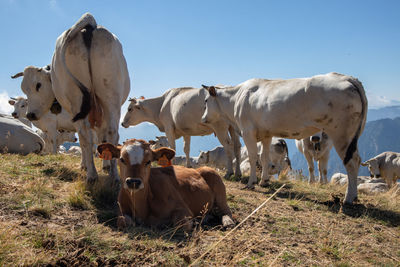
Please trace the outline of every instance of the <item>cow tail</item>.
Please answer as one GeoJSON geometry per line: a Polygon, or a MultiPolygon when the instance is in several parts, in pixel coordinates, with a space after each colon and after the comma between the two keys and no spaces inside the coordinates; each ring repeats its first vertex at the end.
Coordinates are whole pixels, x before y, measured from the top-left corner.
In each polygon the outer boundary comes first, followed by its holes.
{"type": "Polygon", "coordinates": [[[89,86],[92,86],[92,73],[90,53],[91,46],[93,35],[93,30],[97,29],[97,24],[93,16],[89,13],[85,13],[75,25],[74,25],[67,31],[64,39],[64,43],[61,50],[62,62],[67,73],[71,77],[74,82],[79,88],[82,94],[82,101],[81,105],[80,112],[75,115],[72,120],[74,122],[86,118],[89,113],[91,109],[92,103],[91,94],[91,90],[87,87],[72,74],[66,65],[66,61],[65,57],[66,49],[68,45],[74,38],[77,34],[81,32],[85,46],[87,50],[88,56],[88,68],[90,80],[89,86]]]}
{"type": "Polygon", "coordinates": [[[289,157],[288,146],[285,140],[284,139],[280,139],[281,144],[283,145],[286,152],[286,157],[288,164],[291,170],[292,166],[291,168],[291,162],[289,157]]]}
{"type": "Polygon", "coordinates": [[[359,136],[360,136],[364,129],[366,123],[367,113],[367,109],[368,103],[362,83],[357,79],[352,77],[351,76],[348,80],[354,87],[357,91],[360,96],[362,107],[360,123],[355,135],[352,140],[347,149],[344,160],[343,161],[344,165],[345,165],[349,162],[357,148],[357,144],[359,136]]]}

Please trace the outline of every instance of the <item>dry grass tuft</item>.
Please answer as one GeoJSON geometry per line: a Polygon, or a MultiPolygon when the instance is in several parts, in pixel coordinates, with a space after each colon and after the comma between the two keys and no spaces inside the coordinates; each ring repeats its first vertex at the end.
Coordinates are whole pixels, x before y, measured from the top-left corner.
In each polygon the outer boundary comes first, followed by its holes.
{"type": "MultiPolygon", "coordinates": [[[[243,184],[236,181],[225,181],[228,203],[238,224],[256,208],[275,192],[285,181],[287,185],[261,209],[236,229],[233,234],[228,235],[215,220],[209,220],[204,216],[196,219],[196,227],[192,234],[188,235],[178,228],[155,229],[141,226],[130,228],[123,232],[116,230],[116,218],[118,211],[116,200],[118,188],[112,185],[106,174],[101,173],[98,182],[88,187],[84,181],[84,173],[79,172],[80,158],[66,155],[55,155],[43,156],[33,155],[23,156],[4,154],[0,156],[0,231],[0,266],[36,265],[81,266],[135,265],[152,266],[158,265],[185,266],[191,264],[213,244],[224,237],[222,242],[197,262],[194,266],[310,266],[399,266],[400,254],[400,193],[393,189],[386,193],[373,196],[360,194],[358,202],[350,207],[341,205],[346,188],[332,185],[308,184],[301,173],[294,175],[283,173],[278,181],[272,181],[269,187],[252,190],[242,190],[243,184]]],[[[96,160],[96,165],[100,170],[100,161],[96,160]]]]}

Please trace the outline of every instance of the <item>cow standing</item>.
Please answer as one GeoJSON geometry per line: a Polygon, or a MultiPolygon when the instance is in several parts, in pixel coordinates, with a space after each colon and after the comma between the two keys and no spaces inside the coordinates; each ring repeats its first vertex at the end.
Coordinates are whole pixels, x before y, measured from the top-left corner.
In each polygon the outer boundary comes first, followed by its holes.
{"type": "MultiPolygon", "coordinates": [[[[63,109],[59,114],[54,114],[50,111],[45,113],[40,119],[32,121],[33,125],[42,131],[38,134],[45,140],[45,145],[44,152],[56,154],[59,146],[63,140],[74,140],[71,135],[74,135],[75,128],[72,122],[72,116],[67,112],[63,109]],[[63,134],[59,132],[61,131],[66,132],[64,131],[71,132],[68,134],[63,134]]],[[[28,108],[28,100],[23,97],[19,97],[15,98],[11,98],[8,103],[14,107],[14,111],[12,112],[12,116],[17,119],[22,121],[27,120],[26,116],[28,108]]],[[[48,72],[43,75],[50,75],[48,72]]],[[[31,84],[34,79],[29,82],[31,84]]]]}
{"type": "MultiPolygon", "coordinates": [[[[120,108],[128,96],[130,89],[130,83],[128,71],[121,44],[115,35],[97,24],[92,14],[86,13],[79,19],[77,23],[58,37],[50,71],[41,68],[29,67],[15,76],[24,76],[21,87],[23,91],[28,97],[28,112],[27,117],[32,121],[40,119],[49,109],[57,111],[56,99],[63,108],[73,115],[73,121],[77,130],[82,150],[82,164],[87,170],[87,179],[90,183],[96,180],[98,176],[94,163],[92,150],[93,144],[93,137],[92,128],[96,132],[99,142],[108,142],[117,144],[119,138],[118,131],[118,124],[120,117],[120,108]],[[32,84],[25,84],[25,80],[29,81],[30,76],[41,74],[32,84]],[[51,78],[47,75],[43,73],[51,73],[51,78]]],[[[110,168],[110,176],[118,181],[118,174],[116,161],[112,160],[110,168]]]]}
{"type": "MultiPolygon", "coordinates": [[[[186,156],[186,166],[190,167],[190,146],[191,136],[203,136],[215,133],[219,141],[224,147],[227,157],[226,165],[227,171],[226,176],[230,176],[233,172],[232,162],[234,153],[236,158],[240,158],[240,144],[239,137],[235,131],[226,120],[222,119],[209,123],[202,123],[201,118],[204,108],[204,101],[207,94],[207,90],[188,87],[170,89],[160,97],[145,99],[132,99],[122,123],[122,126],[127,128],[132,125],[136,125],[142,122],[147,121],[156,125],[161,132],[165,132],[171,148],[175,150],[175,140],[183,136],[184,140],[184,152],[186,156]]],[[[235,175],[241,177],[240,167],[239,163],[236,163],[235,175]]]]}
{"type": "Polygon", "coordinates": [[[345,198],[345,203],[352,203],[357,196],[357,175],[360,163],[360,159],[357,148],[358,139],[365,127],[367,110],[367,100],[363,86],[356,78],[336,73],[331,73],[307,78],[284,80],[251,79],[229,89],[219,90],[213,86],[207,87],[209,94],[206,99],[206,107],[202,121],[206,122],[223,117],[237,125],[240,130],[249,153],[251,172],[247,187],[252,188],[257,181],[256,172],[257,148],[257,142],[261,141],[263,145],[262,158],[262,181],[268,181],[269,149],[272,136],[295,139],[301,139],[314,134],[322,130],[327,133],[332,140],[338,154],[347,170],[349,181],[345,198]]]}
{"type": "Polygon", "coordinates": [[[111,144],[102,144],[98,146],[98,152],[102,157],[119,159],[119,163],[122,183],[118,198],[121,213],[118,219],[118,227],[123,228],[135,223],[142,223],[149,226],[172,223],[177,226],[182,225],[186,231],[191,231],[193,223],[192,219],[197,216],[201,216],[207,213],[215,211],[221,216],[223,226],[233,226],[232,214],[227,204],[225,187],[220,176],[212,168],[204,167],[195,170],[181,166],[173,166],[157,168],[151,168],[151,162],[164,158],[171,160],[175,154],[174,150],[164,147],[154,150],[150,149],[150,144],[142,140],[131,139],[124,142],[123,146],[115,146],[111,144]]]}
{"type": "Polygon", "coordinates": [[[328,183],[327,174],[327,169],[330,151],[333,145],[332,141],[327,134],[323,132],[320,132],[309,137],[300,140],[296,140],[296,145],[299,150],[305,157],[307,161],[309,173],[309,182],[311,183],[315,182],[314,169],[314,160],[318,162],[319,178],[320,183],[328,183]]]}
{"type": "Polygon", "coordinates": [[[383,177],[390,188],[397,183],[396,182],[400,177],[400,153],[388,151],[380,154],[362,163],[361,162],[362,166],[367,166],[370,172],[371,176],[376,178],[383,177]]]}

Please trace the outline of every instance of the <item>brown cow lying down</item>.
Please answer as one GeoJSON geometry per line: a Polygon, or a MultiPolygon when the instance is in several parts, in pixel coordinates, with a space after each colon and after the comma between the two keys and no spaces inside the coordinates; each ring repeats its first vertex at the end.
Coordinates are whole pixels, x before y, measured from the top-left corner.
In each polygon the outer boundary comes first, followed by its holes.
{"type": "Polygon", "coordinates": [[[151,168],[151,163],[165,157],[170,160],[174,157],[175,151],[169,148],[164,147],[154,150],[150,149],[150,144],[143,140],[129,139],[121,146],[117,146],[107,143],[102,144],[98,146],[98,151],[104,159],[118,158],[122,185],[118,197],[121,215],[117,223],[120,229],[136,223],[142,223],[149,226],[154,226],[171,223],[177,226],[183,226],[185,231],[190,231],[193,225],[192,218],[200,215],[206,209],[222,217],[222,223],[224,227],[233,225],[231,212],[227,204],[225,187],[221,178],[214,170],[208,167],[203,167],[196,169],[192,169],[181,166],[175,166],[151,168]]]}

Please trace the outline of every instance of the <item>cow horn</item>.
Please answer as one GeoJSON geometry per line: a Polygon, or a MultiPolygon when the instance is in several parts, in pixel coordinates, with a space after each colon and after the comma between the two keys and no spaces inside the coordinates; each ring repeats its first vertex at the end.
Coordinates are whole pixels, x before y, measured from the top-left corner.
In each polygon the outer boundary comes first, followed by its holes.
{"type": "Polygon", "coordinates": [[[10,77],[13,79],[20,77],[24,75],[23,72],[20,72],[16,74],[10,77]]]}
{"type": "Polygon", "coordinates": [[[202,84],[201,86],[206,89],[210,87],[202,84]]]}
{"type": "Polygon", "coordinates": [[[15,100],[16,102],[17,98],[13,97],[10,97],[11,100],[15,100]]]}
{"type": "Polygon", "coordinates": [[[132,101],[136,102],[136,98],[134,96],[133,98],[129,98],[128,101],[132,102],[132,101]]]}

